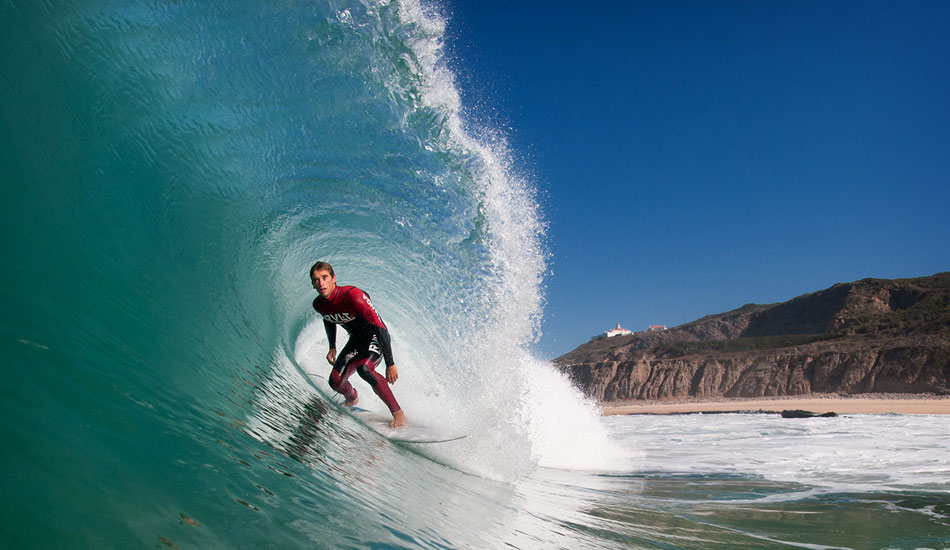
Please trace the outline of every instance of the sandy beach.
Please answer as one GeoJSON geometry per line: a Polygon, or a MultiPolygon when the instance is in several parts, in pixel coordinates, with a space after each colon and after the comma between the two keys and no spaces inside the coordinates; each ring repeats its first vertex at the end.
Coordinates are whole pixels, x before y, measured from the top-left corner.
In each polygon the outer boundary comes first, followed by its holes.
{"type": "Polygon", "coordinates": [[[650,414],[678,414],[712,412],[780,412],[784,410],[803,410],[819,414],[830,412],[841,414],[882,414],[886,413],[909,414],[950,414],[950,397],[920,396],[899,396],[889,395],[852,397],[840,396],[803,396],[776,398],[740,398],[707,400],[657,401],[630,402],[606,405],[602,407],[603,415],[650,414]]]}

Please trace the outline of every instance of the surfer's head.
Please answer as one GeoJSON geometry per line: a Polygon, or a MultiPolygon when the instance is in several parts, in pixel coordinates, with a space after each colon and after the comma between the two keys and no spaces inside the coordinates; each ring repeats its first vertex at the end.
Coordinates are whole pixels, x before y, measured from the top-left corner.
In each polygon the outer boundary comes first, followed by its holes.
{"type": "Polygon", "coordinates": [[[322,297],[328,298],[336,288],[335,275],[332,267],[328,262],[318,261],[311,267],[310,272],[311,282],[314,289],[317,290],[322,297]]]}

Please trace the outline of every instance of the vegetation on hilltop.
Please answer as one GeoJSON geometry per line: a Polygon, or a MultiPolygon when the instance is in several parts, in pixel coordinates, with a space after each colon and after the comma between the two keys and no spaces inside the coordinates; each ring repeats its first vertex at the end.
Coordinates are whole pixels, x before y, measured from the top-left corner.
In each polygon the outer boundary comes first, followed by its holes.
{"type": "Polygon", "coordinates": [[[713,352],[724,353],[767,350],[798,346],[844,337],[840,334],[825,333],[821,334],[788,335],[738,338],[725,340],[701,341],[702,342],[686,341],[672,342],[659,345],[652,350],[656,357],[669,358],[713,352]]]}

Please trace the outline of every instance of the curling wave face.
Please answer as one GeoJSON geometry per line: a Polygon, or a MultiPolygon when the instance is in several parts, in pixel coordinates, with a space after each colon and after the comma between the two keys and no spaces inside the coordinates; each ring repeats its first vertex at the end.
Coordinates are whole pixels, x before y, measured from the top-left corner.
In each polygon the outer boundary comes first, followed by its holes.
{"type": "MultiPolygon", "coordinates": [[[[370,511],[369,496],[345,489],[381,455],[358,444],[373,437],[327,406],[325,347],[305,271],[317,258],[333,262],[341,281],[367,289],[390,328],[401,373],[396,395],[414,418],[441,421],[471,435],[436,459],[496,479],[514,479],[542,465],[590,467],[590,459],[564,450],[585,447],[609,458],[610,445],[590,407],[549,367],[525,350],[537,335],[542,306],[543,226],[529,181],[514,170],[502,136],[468,126],[442,48],[444,20],[416,2],[286,2],[279,5],[162,4],[89,0],[52,4],[16,1],[3,8],[0,104],[4,252],[2,346],[7,371],[3,430],[11,478],[30,481],[12,486],[8,497],[21,503],[7,520],[21,525],[21,542],[153,544],[156,534],[172,542],[197,536],[189,519],[231,517],[236,506],[276,521],[351,499],[370,511]],[[52,505],[70,520],[50,529],[41,519],[52,505]]],[[[398,460],[407,480],[431,467],[428,461],[389,448],[383,461],[398,460]]],[[[225,543],[237,534],[207,529],[203,536],[225,543]]],[[[271,540],[251,523],[243,536],[271,540]]]]}

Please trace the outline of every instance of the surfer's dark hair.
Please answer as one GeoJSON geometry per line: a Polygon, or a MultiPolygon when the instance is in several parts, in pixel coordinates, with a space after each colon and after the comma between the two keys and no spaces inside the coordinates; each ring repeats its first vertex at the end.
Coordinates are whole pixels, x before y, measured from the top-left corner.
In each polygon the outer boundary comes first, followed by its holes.
{"type": "Polygon", "coordinates": [[[336,277],[334,271],[332,267],[329,263],[322,261],[318,261],[311,267],[310,272],[311,278],[316,271],[324,270],[328,272],[332,277],[336,277]]]}

